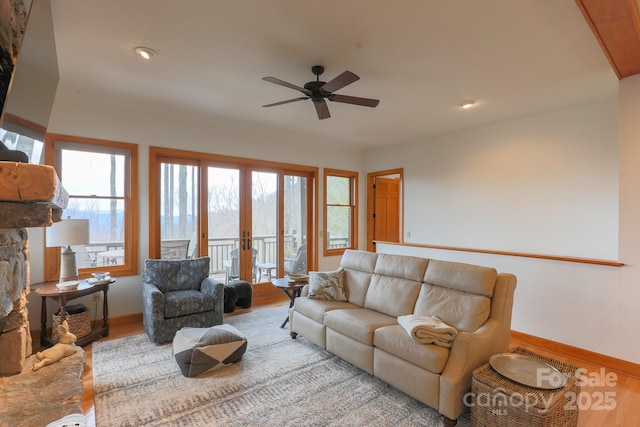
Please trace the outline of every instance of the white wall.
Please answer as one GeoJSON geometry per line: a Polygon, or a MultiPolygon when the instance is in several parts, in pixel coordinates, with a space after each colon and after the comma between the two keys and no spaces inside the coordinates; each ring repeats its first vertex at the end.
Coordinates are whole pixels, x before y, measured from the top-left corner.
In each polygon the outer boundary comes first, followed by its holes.
{"type": "Polygon", "coordinates": [[[367,172],[404,167],[404,210],[405,242],[610,259],[617,259],[618,196],[617,107],[614,99],[500,123],[442,136],[400,147],[392,146],[369,151],[367,155],[367,172]]]}
{"type": "Polygon", "coordinates": [[[638,118],[640,114],[637,100],[640,95],[640,78],[621,81],[619,103],[609,100],[470,130],[402,147],[383,148],[367,152],[367,172],[404,166],[405,186],[405,231],[412,231],[411,243],[416,243],[617,260],[626,264],[623,268],[529,258],[378,244],[377,251],[429,257],[496,267],[499,271],[515,273],[518,280],[513,312],[512,329],[636,363],[640,363],[640,333],[635,329],[640,270],[636,261],[640,255],[640,204],[638,200],[640,177],[637,166],[640,155],[638,118]]]}
{"type": "MultiPolygon", "coordinates": [[[[139,276],[119,277],[109,292],[109,313],[111,317],[141,313],[141,275],[143,262],[148,256],[148,190],[149,146],[157,146],[202,152],[319,167],[319,195],[323,194],[323,168],[327,167],[363,172],[364,168],[364,153],[359,150],[350,150],[342,145],[327,146],[326,141],[322,142],[294,136],[266,132],[215,118],[206,120],[170,115],[160,112],[132,109],[125,105],[110,105],[78,97],[65,98],[57,96],[47,132],[138,144],[140,196],[139,215],[139,276]]],[[[31,259],[31,283],[41,282],[44,276],[43,253],[44,233],[42,229],[29,229],[31,259]]],[[[38,329],[40,324],[40,299],[31,294],[29,306],[31,329],[38,329]]],[[[339,257],[324,258],[319,249],[318,269],[333,269],[339,263],[339,257]]],[[[92,308],[94,304],[90,297],[77,300],[92,308]]],[[[322,209],[318,209],[318,225],[322,228],[322,209]]],[[[365,191],[361,189],[361,205],[365,205],[365,191]]],[[[48,303],[49,313],[56,308],[53,303],[48,303]]],[[[102,316],[100,306],[97,311],[98,319],[102,316]]],[[[359,222],[364,224],[364,210],[359,222]]],[[[323,239],[318,240],[318,249],[323,243],[323,239]]],[[[365,180],[360,180],[363,189],[365,180]]],[[[322,204],[322,197],[317,202],[322,204]]]]}

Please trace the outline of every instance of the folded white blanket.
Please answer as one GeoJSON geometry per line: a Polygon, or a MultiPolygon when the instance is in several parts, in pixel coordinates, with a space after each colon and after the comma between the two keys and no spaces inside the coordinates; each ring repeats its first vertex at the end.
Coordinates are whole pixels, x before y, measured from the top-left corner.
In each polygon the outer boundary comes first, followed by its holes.
{"type": "Polygon", "coordinates": [[[452,342],[457,334],[457,330],[444,322],[436,316],[431,317],[415,315],[404,315],[397,318],[398,322],[406,331],[412,339],[421,344],[433,344],[448,348],[451,348],[452,342]]]}

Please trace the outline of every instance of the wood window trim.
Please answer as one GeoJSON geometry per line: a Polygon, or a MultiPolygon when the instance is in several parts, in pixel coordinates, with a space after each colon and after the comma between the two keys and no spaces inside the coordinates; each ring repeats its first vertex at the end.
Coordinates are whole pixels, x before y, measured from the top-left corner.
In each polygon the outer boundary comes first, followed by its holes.
{"type": "Polygon", "coordinates": [[[324,168],[324,200],[323,207],[324,211],[323,220],[323,225],[325,240],[323,246],[323,252],[324,256],[340,256],[344,253],[346,249],[357,249],[358,227],[358,172],[344,170],[324,168]],[[344,177],[352,180],[351,209],[351,228],[350,243],[349,247],[332,249],[328,248],[327,233],[327,179],[329,176],[344,177]]]}
{"type": "MultiPolygon", "coordinates": [[[[109,266],[109,272],[113,277],[126,276],[132,276],[138,274],[138,255],[139,251],[138,240],[138,208],[139,204],[138,191],[138,146],[135,144],[113,141],[58,134],[45,134],[45,164],[53,166],[60,175],[55,148],[56,142],[67,142],[85,145],[89,148],[96,147],[115,148],[129,152],[127,173],[125,173],[125,188],[124,199],[126,207],[124,217],[125,228],[124,233],[125,250],[124,265],[109,266]]],[[[44,281],[58,280],[59,274],[61,248],[50,248],[45,246],[44,255],[44,281]]],[[[79,273],[81,278],[90,277],[93,272],[105,271],[105,267],[80,268],[79,273]]]]}

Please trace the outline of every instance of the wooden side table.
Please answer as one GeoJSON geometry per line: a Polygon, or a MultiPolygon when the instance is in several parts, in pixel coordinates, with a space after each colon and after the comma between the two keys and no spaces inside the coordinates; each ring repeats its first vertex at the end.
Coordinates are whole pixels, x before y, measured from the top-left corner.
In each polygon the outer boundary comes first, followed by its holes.
{"type": "Polygon", "coordinates": [[[116,281],[113,279],[107,282],[90,284],[86,280],[82,280],[76,289],[68,290],[61,290],[56,287],[57,281],[39,283],[32,286],[32,290],[42,298],[41,317],[41,329],[40,344],[45,347],[56,344],[51,335],[47,333],[47,316],[46,299],[49,298],[56,300],[60,308],[60,322],[64,321],[66,317],[65,307],[68,301],[97,292],[103,291],[103,319],[102,326],[94,326],[89,334],[78,339],[76,344],[82,346],[102,337],[109,336],[108,295],[109,286],[116,281]]]}
{"type": "MultiPolygon", "coordinates": [[[[290,279],[285,278],[273,279],[272,282],[273,286],[282,290],[286,294],[290,301],[289,308],[293,307],[296,298],[300,296],[302,289],[308,282],[290,282],[290,279]]],[[[280,327],[283,328],[287,323],[289,319],[288,314],[280,327]]]]}

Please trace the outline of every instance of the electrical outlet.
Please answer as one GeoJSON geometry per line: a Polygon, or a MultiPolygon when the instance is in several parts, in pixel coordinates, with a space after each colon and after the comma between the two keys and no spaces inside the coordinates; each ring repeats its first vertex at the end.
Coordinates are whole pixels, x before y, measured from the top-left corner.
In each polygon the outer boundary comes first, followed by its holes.
{"type": "Polygon", "coordinates": [[[406,237],[409,238],[411,238],[411,231],[407,231],[406,233],[406,237]]]}

